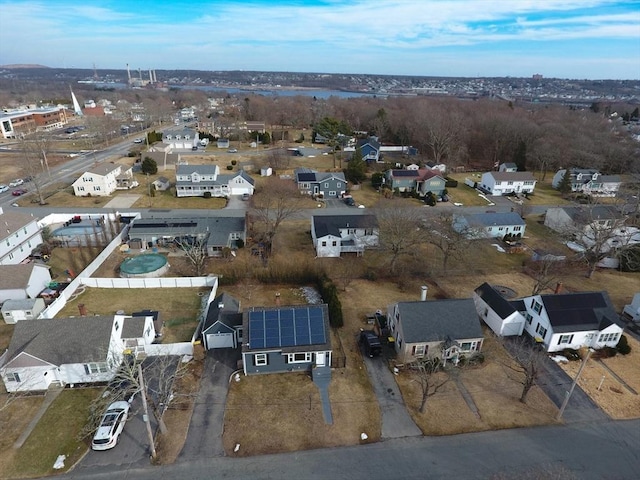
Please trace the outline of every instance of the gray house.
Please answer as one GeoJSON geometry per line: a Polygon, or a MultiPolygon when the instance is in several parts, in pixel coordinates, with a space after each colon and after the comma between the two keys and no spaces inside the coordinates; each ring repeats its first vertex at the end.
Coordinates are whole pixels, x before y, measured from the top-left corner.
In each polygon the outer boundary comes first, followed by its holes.
{"type": "Polygon", "coordinates": [[[508,235],[519,238],[523,236],[526,228],[526,222],[517,212],[489,212],[487,213],[467,214],[454,217],[453,228],[458,232],[463,233],[470,238],[502,238],[508,235]]]}
{"type": "Polygon", "coordinates": [[[419,170],[393,169],[385,171],[384,178],[385,185],[389,188],[393,190],[397,189],[401,192],[410,192],[415,190],[420,176],[419,170]]]}
{"type": "Polygon", "coordinates": [[[473,299],[452,299],[428,301],[398,302],[388,307],[388,322],[391,334],[394,338],[394,343],[397,356],[399,362],[409,363],[425,357],[438,357],[446,362],[450,361],[457,364],[462,355],[473,355],[481,350],[483,342],[483,333],[473,299]]]}
{"type": "Polygon", "coordinates": [[[237,348],[243,341],[243,317],[240,311],[240,302],[232,296],[226,293],[222,293],[209,303],[201,334],[204,346],[206,350],[221,348],[237,348]]]}
{"type": "Polygon", "coordinates": [[[142,218],[132,221],[128,233],[128,241],[130,245],[145,249],[154,247],[167,248],[174,248],[178,243],[189,242],[202,242],[209,256],[220,256],[224,248],[237,248],[240,243],[244,244],[246,240],[246,222],[244,216],[231,216],[229,217],[204,217],[182,218],[160,217],[142,218]]]}
{"type": "Polygon", "coordinates": [[[346,178],[342,172],[317,172],[308,168],[302,167],[294,170],[295,180],[301,193],[310,195],[321,198],[334,198],[342,196],[346,192],[347,186],[346,178]]]}
{"type": "Polygon", "coordinates": [[[304,305],[269,308],[251,308],[243,313],[243,329],[247,341],[242,346],[243,367],[245,375],[299,371],[311,371],[315,377],[319,371],[330,371],[332,353],[329,329],[328,308],[324,305],[304,305]]]}

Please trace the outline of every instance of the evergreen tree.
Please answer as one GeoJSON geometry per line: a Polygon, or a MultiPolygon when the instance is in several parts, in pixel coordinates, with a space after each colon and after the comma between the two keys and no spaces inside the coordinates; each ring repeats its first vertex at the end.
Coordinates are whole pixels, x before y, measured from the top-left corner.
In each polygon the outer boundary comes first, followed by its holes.
{"type": "Polygon", "coordinates": [[[156,174],[158,170],[157,163],[155,160],[148,156],[144,158],[144,159],[141,166],[142,173],[147,174],[156,174]]]}
{"type": "Polygon", "coordinates": [[[367,166],[365,161],[363,160],[362,155],[361,149],[362,148],[358,147],[349,161],[347,167],[345,171],[345,175],[347,180],[355,184],[359,184],[363,182],[366,178],[366,172],[367,166]]]}
{"type": "Polygon", "coordinates": [[[566,170],[563,176],[558,185],[557,190],[564,195],[567,194],[571,193],[572,189],[571,184],[571,180],[570,171],[566,170]]]}
{"type": "Polygon", "coordinates": [[[383,182],[384,175],[380,172],[376,172],[372,174],[371,179],[371,183],[374,188],[379,188],[382,186],[383,182]]]}
{"type": "Polygon", "coordinates": [[[516,165],[518,171],[526,171],[526,144],[524,141],[520,140],[518,144],[514,153],[513,161],[516,165]]]}

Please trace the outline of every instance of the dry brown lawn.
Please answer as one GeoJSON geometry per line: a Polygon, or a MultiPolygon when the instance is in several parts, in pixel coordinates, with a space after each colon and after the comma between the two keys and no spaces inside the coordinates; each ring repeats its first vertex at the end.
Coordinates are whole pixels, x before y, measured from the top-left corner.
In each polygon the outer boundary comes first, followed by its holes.
{"type": "MultiPolygon", "coordinates": [[[[17,451],[13,449],[13,444],[17,440],[39,409],[44,400],[44,396],[28,396],[16,399],[7,405],[8,398],[3,384],[0,389],[0,406],[8,405],[0,410],[0,431],[2,431],[2,435],[0,435],[0,472],[7,472],[14,461],[17,451]]],[[[4,478],[1,473],[0,477],[4,478]]]]}
{"type": "MultiPolygon", "coordinates": [[[[618,419],[640,418],[640,396],[631,392],[597,361],[590,357],[578,380],[578,384],[610,417],[618,419]]],[[[625,356],[619,354],[614,357],[601,360],[626,383],[637,392],[640,393],[640,342],[627,335],[628,341],[632,349],[631,353],[625,356]]],[[[560,365],[571,378],[575,378],[582,362],[575,361],[560,365]]]]}
{"type": "MultiPolygon", "coordinates": [[[[463,368],[455,372],[473,399],[479,413],[479,419],[467,405],[454,379],[445,384],[444,388],[428,399],[426,410],[423,415],[419,411],[422,395],[419,384],[415,377],[416,373],[405,369],[396,377],[409,413],[425,435],[445,435],[488,430],[542,425],[554,423],[557,408],[537,386],[529,392],[526,405],[519,401],[522,389],[521,376],[507,367],[512,361],[504,349],[489,331],[485,331],[485,340],[482,351],[485,356],[485,362],[478,366],[463,368]]],[[[434,379],[446,378],[444,373],[438,373],[434,379]]]]}

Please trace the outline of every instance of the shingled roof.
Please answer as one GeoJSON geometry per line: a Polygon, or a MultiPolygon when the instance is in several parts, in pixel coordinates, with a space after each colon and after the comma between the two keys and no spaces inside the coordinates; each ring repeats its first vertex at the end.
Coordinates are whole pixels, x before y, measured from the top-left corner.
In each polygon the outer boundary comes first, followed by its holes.
{"type": "Polygon", "coordinates": [[[376,215],[367,214],[362,215],[313,215],[313,222],[316,238],[320,238],[327,235],[340,236],[340,229],[349,228],[373,228],[378,226],[376,215]]]}
{"type": "Polygon", "coordinates": [[[601,330],[619,321],[619,317],[606,291],[600,292],[586,292],[542,295],[541,299],[550,322],[555,333],[570,332],[586,330],[601,330]]]}
{"type": "Polygon", "coordinates": [[[516,308],[495,289],[486,282],[475,289],[476,294],[495,312],[503,319],[507,318],[511,315],[516,312],[516,308]]]}

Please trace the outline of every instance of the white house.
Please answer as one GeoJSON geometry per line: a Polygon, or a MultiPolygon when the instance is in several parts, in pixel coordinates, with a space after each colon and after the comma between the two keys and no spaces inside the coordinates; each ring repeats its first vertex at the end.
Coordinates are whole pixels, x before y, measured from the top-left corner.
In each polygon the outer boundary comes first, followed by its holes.
{"type": "Polygon", "coordinates": [[[0,370],[0,375],[8,392],[42,391],[47,389],[52,384],[59,385],[106,382],[113,378],[122,361],[124,353],[127,348],[125,340],[141,339],[141,343],[151,343],[155,335],[152,317],[142,323],[136,319],[133,326],[131,317],[121,315],[107,316],[80,317],[17,322],[7,352],[6,362],[0,370]]]}
{"type": "Polygon", "coordinates": [[[12,265],[0,265],[0,303],[10,300],[21,300],[31,298],[36,298],[47,286],[51,281],[50,269],[45,265],[35,262],[31,262],[26,264],[12,265]]]}
{"type": "Polygon", "coordinates": [[[0,229],[0,265],[15,265],[20,263],[26,259],[36,247],[43,243],[41,229],[38,225],[37,220],[33,215],[14,211],[5,212],[0,206],[0,225],[2,225],[2,229],[0,229]]]}
{"type": "Polygon", "coordinates": [[[552,180],[552,187],[557,189],[563,181],[563,177],[568,173],[570,177],[571,188],[572,192],[578,192],[595,197],[614,197],[617,193],[621,184],[621,178],[617,175],[603,175],[596,169],[590,169],[573,168],[569,169],[560,169],[554,176],[552,180]]]}
{"type": "Polygon", "coordinates": [[[355,253],[360,257],[366,248],[373,248],[377,246],[379,232],[377,220],[375,215],[366,214],[364,215],[313,215],[311,219],[311,233],[317,257],[339,257],[344,253],[355,253]]]}
{"type": "Polygon", "coordinates": [[[28,299],[8,300],[3,303],[0,310],[5,323],[10,324],[14,324],[19,321],[24,320],[32,320],[37,319],[38,315],[46,308],[46,305],[43,298],[26,298],[28,299]]]}
{"type": "Polygon", "coordinates": [[[528,194],[533,193],[536,184],[536,180],[530,172],[497,172],[487,172],[482,175],[481,180],[478,186],[483,190],[494,196],[499,196],[511,193],[520,194],[528,194]]]}
{"type": "Polygon", "coordinates": [[[218,165],[188,165],[182,164],[176,166],[176,191],[177,197],[191,197],[195,196],[214,197],[227,197],[231,195],[241,195],[246,194],[253,195],[255,188],[254,186],[255,182],[252,177],[243,170],[229,174],[221,174],[218,165]]]}
{"type": "Polygon", "coordinates": [[[114,163],[102,163],[95,166],[91,169],[83,173],[72,185],[75,196],[109,196],[117,189],[127,189],[132,188],[138,185],[133,176],[133,172],[132,167],[114,163]]]}
{"type": "Polygon", "coordinates": [[[636,293],[633,298],[631,304],[625,305],[623,310],[623,314],[631,318],[632,321],[636,322],[640,322],[640,293],[636,293]]]}
{"type": "Polygon", "coordinates": [[[507,235],[519,238],[524,236],[526,228],[526,223],[518,213],[514,212],[506,212],[502,213],[494,212],[460,215],[454,216],[453,228],[460,233],[464,233],[470,238],[503,238],[507,235]]]}
{"type": "Polygon", "coordinates": [[[536,295],[522,298],[520,307],[525,318],[525,329],[527,333],[544,345],[546,352],[560,351],[566,348],[577,349],[584,347],[602,348],[606,346],[615,348],[623,331],[622,327],[618,325],[620,319],[605,291],[561,294],[536,295]]]}
{"type": "Polygon", "coordinates": [[[499,166],[499,172],[517,172],[517,165],[514,163],[501,163],[499,166]]]}
{"type": "Polygon", "coordinates": [[[198,133],[195,129],[185,128],[173,128],[171,129],[164,130],[162,140],[163,144],[173,150],[191,150],[195,146],[197,147],[199,143],[199,138],[198,133]]]}
{"type": "Polygon", "coordinates": [[[505,298],[489,284],[485,282],[475,289],[473,298],[478,316],[489,326],[496,335],[501,336],[519,336],[523,333],[525,322],[525,318],[515,307],[512,303],[505,298]]]}

